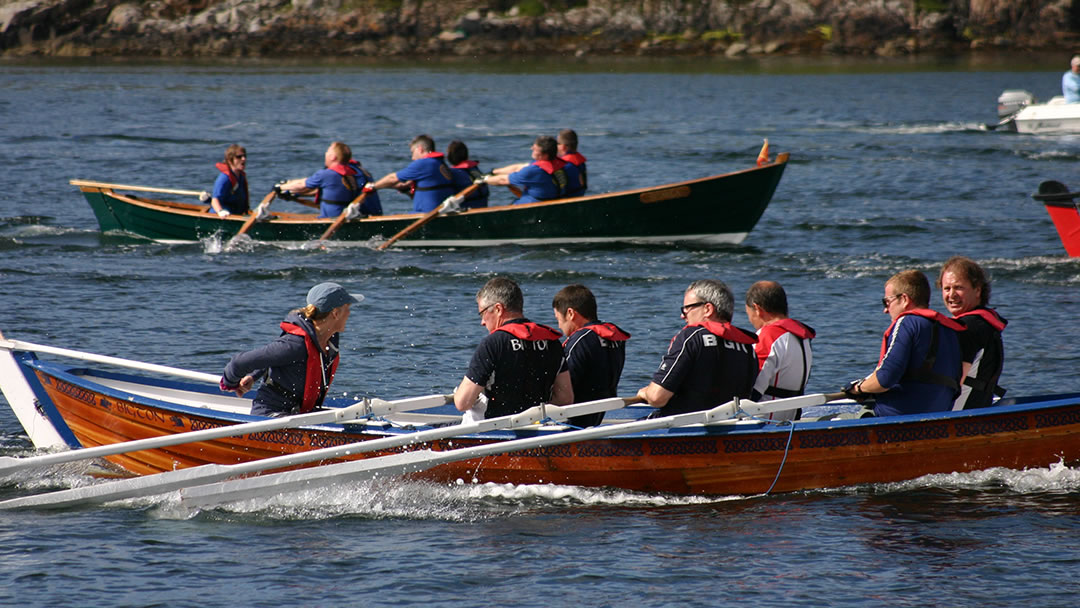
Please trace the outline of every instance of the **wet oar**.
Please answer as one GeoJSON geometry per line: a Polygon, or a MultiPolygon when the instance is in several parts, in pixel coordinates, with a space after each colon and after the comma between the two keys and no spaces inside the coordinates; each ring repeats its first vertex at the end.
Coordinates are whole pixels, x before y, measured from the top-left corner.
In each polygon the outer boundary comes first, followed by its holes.
{"type": "Polygon", "coordinates": [[[0,457],[0,475],[32,468],[37,468],[113,455],[239,435],[309,425],[338,423],[375,416],[383,416],[397,412],[436,407],[452,402],[452,396],[442,395],[433,395],[394,401],[386,401],[379,399],[365,400],[351,406],[233,425],[174,434],[24,458],[0,457]]]}
{"type": "Polygon", "coordinates": [[[464,198],[479,188],[482,183],[476,183],[467,187],[457,194],[447,198],[438,206],[424,215],[380,245],[377,250],[385,250],[404,237],[410,234],[433,219],[436,216],[447,209],[452,205],[461,203],[464,198]]]}
{"type": "Polygon", "coordinates": [[[0,348],[8,350],[18,350],[51,354],[82,360],[171,375],[188,379],[211,383],[215,385],[219,384],[220,376],[178,368],[136,361],[74,350],[43,345],[11,339],[0,339],[0,348]]]}
{"type": "Polygon", "coordinates": [[[277,194],[277,190],[271,190],[264,198],[255,209],[251,211],[251,215],[244,223],[239,230],[230,240],[227,247],[232,245],[236,242],[238,238],[245,234],[260,217],[263,217],[274,198],[277,194]]]}
{"type": "MultiPolygon", "coordinates": [[[[264,497],[334,483],[420,472],[442,464],[532,449],[660,429],[700,424],[710,424],[731,419],[741,412],[753,415],[810,407],[847,397],[842,393],[808,395],[759,403],[751,401],[732,401],[709,410],[570,431],[446,451],[420,450],[327,465],[211,484],[182,490],[182,503],[192,506],[201,506],[264,497]]],[[[10,501],[0,503],[2,509],[10,501]]]]}
{"type": "Polygon", "coordinates": [[[349,444],[231,465],[206,465],[140,477],[9,500],[0,503],[0,509],[31,507],[59,508],[82,504],[107,502],[138,496],[148,496],[187,487],[206,484],[237,476],[373,451],[382,450],[474,433],[532,425],[545,419],[564,420],[574,416],[585,415],[620,408],[639,400],[635,397],[606,399],[567,406],[538,406],[515,415],[483,420],[468,424],[463,424],[357,442],[349,444]]]}
{"type": "Polygon", "coordinates": [[[344,222],[358,214],[358,210],[368,194],[371,190],[365,190],[344,208],[342,212],[324,232],[318,240],[323,241],[328,240],[338,229],[344,222]]]}
{"type": "Polygon", "coordinates": [[[206,191],[199,191],[175,189],[146,187],[142,186],[108,183],[74,179],[69,181],[70,184],[81,187],[92,187],[109,189],[172,194],[186,196],[193,196],[198,197],[203,200],[208,200],[210,197],[206,191]]]}

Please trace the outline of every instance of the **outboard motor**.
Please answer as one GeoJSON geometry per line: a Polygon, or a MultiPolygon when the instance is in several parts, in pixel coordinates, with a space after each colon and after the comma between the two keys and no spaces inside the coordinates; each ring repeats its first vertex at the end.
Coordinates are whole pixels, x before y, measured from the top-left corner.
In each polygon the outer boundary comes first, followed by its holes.
{"type": "Polygon", "coordinates": [[[997,105],[999,118],[1003,118],[1011,115],[1022,109],[1027,105],[1035,103],[1036,99],[1031,93],[1023,90],[1006,90],[999,96],[997,105]]]}

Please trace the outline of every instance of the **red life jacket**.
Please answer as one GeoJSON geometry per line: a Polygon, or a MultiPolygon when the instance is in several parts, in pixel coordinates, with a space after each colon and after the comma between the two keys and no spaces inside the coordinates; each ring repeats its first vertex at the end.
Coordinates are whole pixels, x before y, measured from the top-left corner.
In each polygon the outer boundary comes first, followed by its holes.
{"type": "Polygon", "coordinates": [[[319,346],[303,328],[291,323],[283,322],[279,325],[284,332],[294,335],[298,335],[304,337],[307,355],[304,392],[300,412],[305,413],[312,411],[324,398],[333,379],[340,357],[335,355],[324,386],[323,381],[322,357],[319,346]]]}
{"type": "MultiPolygon", "coordinates": [[[[229,179],[232,190],[235,190],[241,182],[239,178],[225,162],[218,162],[214,166],[229,179]]],[[[250,203],[247,186],[246,178],[243,183],[243,196],[245,205],[250,207],[250,203]]],[[[240,175],[245,175],[242,171],[240,175]]]]}
{"type": "Polygon", "coordinates": [[[718,322],[709,320],[705,320],[692,326],[701,326],[711,333],[723,339],[742,344],[753,344],[757,343],[758,339],[757,335],[742,329],[734,326],[729,322],[718,322]]]}
{"type": "Polygon", "coordinates": [[[803,394],[808,377],[809,369],[804,341],[816,337],[816,332],[808,326],[796,320],[788,318],[763,326],[758,335],[759,341],[755,347],[760,370],[771,351],[773,343],[786,333],[790,333],[799,339],[799,345],[802,349],[803,363],[803,379],[799,390],[783,389],[770,384],[766,389],[763,394],[781,398],[798,396],[803,394]]]}
{"type": "Polygon", "coordinates": [[[497,331],[504,331],[512,335],[517,338],[530,341],[553,340],[557,340],[562,336],[559,332],[550,327],[529,321],[515,322],[505,323],[494,330],[497,331]]]}
{"type": "Polygon", "coordinates": [[[880,364],[884,357],[887,350],[887,343],[894,326],[901,317],[912,314],[926,318],[945,327],[958,331],[963,331],[966,329],[963,325],[952,319],[932,310],[919,308],[903,312],[894,319],[886,330],[883,335],[878,364],[880,364]]]}
{"type": "Polygon", "coordinates": [[[581,154],[577,152],[574,152],[558,157],[562,160],[568,163],[572,164],[576,166],[581,166],[586,162],[586,158],[581,154]]]}
{"type": "Polygon", "coordinates": [[[430,152],[423,155],[421,158],[441,158],[445,155],[441,152],[435,151],[434,152],[430,152]]]}
{"type": "Polygon", "coordinates": [[[329,169],[343,176],[354,176],[358,174],[358,165],[353,165],[351,162],[347,165],[337,164],[327,167],[329,169]]]}
{"type": "Polygon", "coordinates": [[[457,169],[466,169],[466,170],[474,168],[478,166],[478,161],[472,160],[466,160],[451,167],[457,169]]]}
{"type": "Polygon", "coordinates": [[[552,175],[557,171],[563,168],[568,163],[561,159],[557,158],[549,161],[545,160],[535,160],[532,164],[540,168],[548,174],[552,175]]]}
{"type": "Polygon", "coordinates": [[[979,308],[960,314],[953,318],[958,319],[965,316],[973,315],[979,316],[998,332],[1003,331],[1007,325],[1007,321],[999,316],[995,310],[986,308],[979,308]]]}
{"type": "MultiPolygon", "coordinates": [[[[354,176],[359,173],[359,163],[355,163],[351,160],[347,165],[337,164],[332,165],[326,168],[337,173],[342,176],[346,186],[350,191],[354,191],[358,190],[357,184],[354,176]]],[[[318,188],[315,197],[315,203],[320,203],[322,195],[322,188],[318,188]]]]}
{"type": "MultiPolygon", "coordinates": [[[[580,329],[586,329],[591,331],[604,340],[615,341],[626,341],[631,337],[630,334],[622,330],[612,323],[604,323],[596,322],[585,325],[580,329]]],[[[569,339],[569,335],[563,342],[563,346],[569,339]]]]}

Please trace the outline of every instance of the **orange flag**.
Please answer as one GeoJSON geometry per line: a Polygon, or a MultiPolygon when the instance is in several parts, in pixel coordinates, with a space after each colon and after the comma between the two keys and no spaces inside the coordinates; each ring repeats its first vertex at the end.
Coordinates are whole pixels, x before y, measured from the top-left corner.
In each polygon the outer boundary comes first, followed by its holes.
{"type": "Polygon", "coordinates": [[[769,162],[769,148],[768,139],[765,137],[763,145],[761,149],[757,158],[757,166],[761,166],[769,162]]]}

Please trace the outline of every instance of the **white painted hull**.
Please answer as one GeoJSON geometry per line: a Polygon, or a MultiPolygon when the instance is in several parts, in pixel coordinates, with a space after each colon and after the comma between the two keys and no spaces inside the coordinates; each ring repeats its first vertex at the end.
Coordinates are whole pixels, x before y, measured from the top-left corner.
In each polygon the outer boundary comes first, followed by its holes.
{"type": "Polygon", "coordinates": [[[1047,104],[1034,104],[1025,107],[1014,116],[1012,122],[1013,127],[1017,132],[1031,134],[1066,133],[1080,133],[1080,103],[1066,104],[1061,96],[1052,98],[1047,104]]]}

